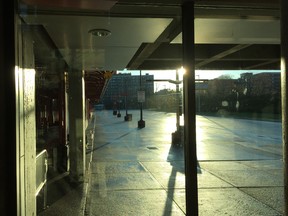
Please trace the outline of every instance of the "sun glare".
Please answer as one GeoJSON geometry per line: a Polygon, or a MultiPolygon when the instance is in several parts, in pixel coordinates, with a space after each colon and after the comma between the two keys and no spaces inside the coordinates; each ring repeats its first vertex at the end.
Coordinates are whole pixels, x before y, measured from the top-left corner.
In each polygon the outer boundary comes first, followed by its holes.
{"type": "Polygon", "coordinates": [[[186,72],[185,68],[182,66],[182,67],[178,69],[178,71],[180,79],[182,79],[184,75],[186,72]]]}

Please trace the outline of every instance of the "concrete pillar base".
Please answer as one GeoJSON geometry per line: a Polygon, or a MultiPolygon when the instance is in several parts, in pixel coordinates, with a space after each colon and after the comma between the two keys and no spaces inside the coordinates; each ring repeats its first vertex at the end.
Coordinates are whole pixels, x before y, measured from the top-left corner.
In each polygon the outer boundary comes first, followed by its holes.
{"type": "Polygon", "coordinates": [[[125,121],[132,121],[132,114],[127,114],[124,118],[125,121]]]}
{"type": "Polygon", "coordinates": [[[184,127],[182,126],[183,127],[178,127],[180,128],[173,133],[172,134],[172,145],[176,147],[183,147],[184,143],[184,127]]]}
{"type": "Polygon", "coordinates": [[[145,127],[145,121],[143,120],[139,120],[138,123],[138,128],[140,128],[140,129],[145,127]]]}

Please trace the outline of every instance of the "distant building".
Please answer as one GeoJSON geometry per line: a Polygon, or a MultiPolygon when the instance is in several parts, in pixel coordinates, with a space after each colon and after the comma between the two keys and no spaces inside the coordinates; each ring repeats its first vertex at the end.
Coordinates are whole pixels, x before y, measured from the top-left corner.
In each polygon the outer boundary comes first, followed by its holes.
{"type": "Polygon", "coordinates": [[[280,72],[278,73],[270,73],[264,72],[266,73],[262,73],[254,74],[251,80],[252,87],[251,91],[251,95],[259,96],[260,95],[269,95],[280,94],[281,89],[281,85],[280,72]]]}
{"type": "Polygon", "coordinates": [[[140,75],[131,75],[131,73],[120,73],[112,76],[111,80],[110,80],[104,95],[101,101],[105,106],[106,108],[111,109],[116,107],[123,109],[125,108],[125,101],[128,108],[138,108],[139,105],[138,100],[138,91],[141,90],[145,91],[145,97],[147,98],[154,94],[154,83],[148,80],[154,80],[154,75],[145,74],[141,76],[142,77],[141,82],[141,87],[140,85],[140,75]]]}
{"type": "Polygon", "coordinates": [[[235,80],[233,79],[213,79],[208,82],[208,88],[207,90],[209,94],[213,96],[214,95],[221,95],[222,98],[224,98],[230,95],[233,89],[234,87],[235,89],[235,80]]]}
{"type": "Polygon", "coordinates": [[[253,81],[252,83],[253,77],[253,73],[247,72],[245,73],[240,74],[240,78],[237,80],[236,91],[239,92],[243,93],[245,95],[249,96],[251,93],[253,86],[253,81]]]}
{"type": "Polygon", "coordinates": [[[224,108],[229,111],[253,112],[264,113],[281,113],[281,84],[280,73],[274,72],[264,72],[255,74],[251,73],[242,73],[239,79],[214,79],[208,81],[208,86],[207,90],[196,91],[196,95],[198,99],[198,110],[205,111],[209,111],[213,112],[224,108]]]}

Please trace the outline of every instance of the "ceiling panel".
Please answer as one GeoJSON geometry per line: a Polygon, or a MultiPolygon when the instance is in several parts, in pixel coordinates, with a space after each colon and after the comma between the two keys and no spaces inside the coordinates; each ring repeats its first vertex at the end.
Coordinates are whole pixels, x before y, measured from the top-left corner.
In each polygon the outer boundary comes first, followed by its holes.
{"type": "MultiPolygon", "coordinates": [[[[59,62],[69,68],[93,72],[86,78],[89,88],[94,90],[96,84],[99,88],[97,92],[98,98],[103,88],[103,79],[101,73],[105,70],[122,70],[126,67],[132,69],[155,70],[179,68],[182,64],[181,5],[183,0],[69,0],[22,0],[20,11],[23,20],[29,25],[38,25],[34,40],[37,67],[43,69],[52,67],[51,73],[59,62]],[[91,35],[88,31],[95,28],[111,30],[111,36],[104,38],[97,38],[91,35]],[[63,64],[62,57],[66,62],[63,64]]],[[[233,69],[280,69],[280,21],[279,0],[195,0],[195,43],[196,69],[222,70],[233,69]]]]}
{"type": "Polygon", "coordinates": [[[36,16],[26,16],[25,21],[29,24],[39,24],[43,25],[45,29],[58,48],[63,57],[67,62],[67,64],[76,68],[85,70],[90,69],[96,69],[103,68],[106,70],[124,69],[137,50],[143,42],[153,43],[169,24],[172,19],[156,18],[125,18],[107,17],[73,16],[57,16],[40,15],[36,16]],[[89,33],[90,30],[95,28],[100,29],[106,29],[110,31],[111,35],[107,37],[96,37],[89,33]]]}
{"type": "MultiPolygon", "coordinates": [[[[195,43],[226,44],[266,44],[280,44],[280,23],[279,19],[277,19],[266,17],[260,17],[252,19],[243,18],[239,19],[233,18],[234,19],[206,18],[195,18],[195,43]]],[[[182,43],[182,34],[179,34],[171,43],[182,43]]]]}
{"type": "Polygon", "coordinates": [[[61,8],[78,9],[89,9],[93,8],[95,10],[108,10],[112,8],[112,6],[114,6],[117,1],[109,0],[95,0],[91,1],[87,0],[68,0],[70,1],[64,0],[24,0],[25,4],[32,5],[37,7],[52,8],[61,8]]]}

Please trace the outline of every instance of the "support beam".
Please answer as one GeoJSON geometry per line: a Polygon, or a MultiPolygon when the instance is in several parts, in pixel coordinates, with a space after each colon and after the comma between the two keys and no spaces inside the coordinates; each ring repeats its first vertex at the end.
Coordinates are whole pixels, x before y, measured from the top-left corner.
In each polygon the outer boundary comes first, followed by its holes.
{"type": "Polygon", "coordinates": [[[147,43],[144,47],[139,54],[132,59],[131,63],[128,64],[127,68],[132,69],[138,69],[145,60],[163,43],[169,43],[177,36],[181,33],[181,20],[177,18],[174,18],[170,24],[167,27],[155,41],[154,43],[147,43]]]}
{"type": "Polygon", "coordinates": [[[85,107],[84,80],[83,76],[82,71],[76,70],[71,69],[68,73],[69,90],[68,91],[69,97],[68,101],[69,123],[69,147],[70,153],[69,151],[70,165],[70,177],[71,181],[76,182],[81,182],[84,180],[85,168],[85,107]]]}
{"type": "Polygon", "coordinates": [[[240,50],[248,47],[252,45],[250,44],[240,44],[235,46],[230,49],[223,51],[225,52],[218,53],[218,54],[203,61],[197,64],[196,64],[195,68],[199,68],[210,63],[214,61],[216,61],[223,58],[240,50]]]}
{"type": "Polygon", "coordinates": [[[266,67],[264,66],[272,64],[279,62],[279,59],[271,59],[273,60],[268,60],[262,63],[256,64],[255,65],[243,68],[243,70],[251,70],[261,68],[262,66],[266,67]]]}
{"type": "Polygon", "coordinates": [[[17,81],[17,102],[16,106],[17,112],[17,126],[19,133],[18,132],[19,139],[17,144],[20,153],[19,156],[19,165],[20,171],[18,175],[21,196],[21,215],[37,215],[36,204],[36,200],[35,191],[37,186],[36,181],[36,110],[35,93],[36,89],[35,82],[35,69],[33,42],[29,29],[25,28],[22,32],[22,37],[20,37],[21,33],[18,33],[18,40],[23,40],[17,44],[23,43],[18,48],[18,55],[22,57],[19,60],[19,68],[15,74],[17,81]],[[25,200],[22,200],[23,196],[25,200]]]}
{"type": "Polygon", "coordinates": [[[287,0],[282,0],[281,3],[281,59],[281,84],[282,106],[282,131],[283,153],[283,165],[284,187],[284,215],[287,216],[288,214],[288,145],[288,109],[287,111],[288,106],[287,105],[288,101],[287,96],[288,98],[288,74],[287,76],[288,70],[288,27],[287,29],[288,23],[288,11],[287,13],[288,4],[287,0]]]}
{"type": "Polygon", "coordinates": [[[198,216],[198,196],[197,173],[197,162],[196,139],[196,119],[195,96],[195,54],[194,21],[194,1],[187,1],[189,0],[183,2],[182,7],[182,33],[183,55],[183,66],[186,71],[184,77],[184,122],[185,126],[184,133],[184,150],[185,160],[186,200],[186,215],[191,216],[198,216]]]}
{"type": "Polygon", "coordinates": [[[0,203],[1,215],[19,215],[19,208],[17,204],[19,196],[17,196],[17,178],[16,173],[17,173],[16,156],[16,114],[15,116],[16,111],[15,72],[16,59],[15,46],[15,31],[16,27],[15,20],[15,1],[1,1],[0,6],[0,72],[1,70],[0,79],[0,111],[1,115],[0,128],[0,141],[1,145],[0,158],[0,199],[0,203]]]}

